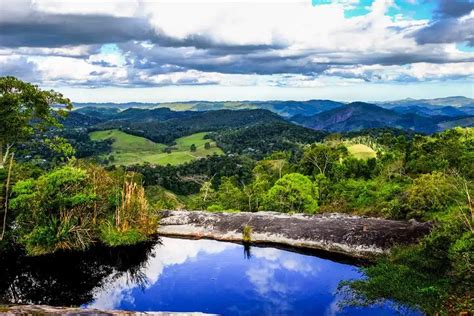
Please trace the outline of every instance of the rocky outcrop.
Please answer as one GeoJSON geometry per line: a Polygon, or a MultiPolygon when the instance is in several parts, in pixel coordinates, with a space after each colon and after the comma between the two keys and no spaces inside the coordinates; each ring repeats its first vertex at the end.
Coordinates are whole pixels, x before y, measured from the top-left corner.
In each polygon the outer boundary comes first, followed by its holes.
{"type": "Polygon", "coordinates": [[[312,215],[297,214],[293,215],[271,212],[265,212],[249,213],[245,212],[235,213],[217,213],[198,211],[162,211],[161,216],[161,223],[158,233],[163,236],[169,236],[191,238],[206,238],[225,241],[242,242],[244,227],[251,228],[250,239],[253,244],[271,244],[294,248],[320,250],[347,255],[351,257],[367,259],[389,251],[394,245],[414,243],[431,230],[431,223],[421,223],[414,221],[399,221],[356,216],[335,213],[312,215]]]}
{"type": "Polygon", "coordinates": [[[146,315],[159,316],[197,316],[212,315],[197,312],[193,313],[161,312],[141,312],[121,311],[117,310],[107,311],[95,309],[88,309],[64,307],[56,307],[44,305],[16,305],[14,306],[0,306],[0,315],[70,315],[103,316],[109,315],[130,316],[146,315]]]}

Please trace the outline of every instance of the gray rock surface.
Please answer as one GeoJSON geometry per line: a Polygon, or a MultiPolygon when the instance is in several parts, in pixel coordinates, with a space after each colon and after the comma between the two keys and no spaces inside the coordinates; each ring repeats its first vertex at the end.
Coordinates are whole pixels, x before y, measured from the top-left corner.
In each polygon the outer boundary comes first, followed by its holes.
{"type": "Polygon", "coordinates": [[[377,255],[388,252],[394,245],[414,243],[431,230],[431,223],[421,223],[414,221],[399,221],[365,217],[334,213],[313,215],[296,214],[292,215],[273,212],[241,213],[219,213],[179,210],[181,211],[162,211],[161,216],[161,224],[157,233],[163,236],[169,236],[191,238],[206,238],[225,241],[243,242],[243,229],[246,225],[252,228],[251,243],[256,244],[271,244],[300,249],[322,250],[346,255],[352,257],[370,259],[377,255]]]}
{"type": "Polygon", "coordinates": [[[144,315],[161,316],[199,316],[212,315],[197,312],[193,313],[160,312],[134,312],[114,310],[110,311],[106,311],[94,309],[87,309],[64,307],[56,307],[44,305],[16,305],[14,306],[0,306],[0,315],[72,315],[103,316],[107,315],[132,316],[144,315]]]}

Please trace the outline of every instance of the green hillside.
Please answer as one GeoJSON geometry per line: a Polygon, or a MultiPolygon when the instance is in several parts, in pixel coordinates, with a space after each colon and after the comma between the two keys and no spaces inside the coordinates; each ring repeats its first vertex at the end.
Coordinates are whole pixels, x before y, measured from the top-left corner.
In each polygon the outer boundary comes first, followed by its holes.
{"type": "Polygon", "coordinates": [[[362,144],[356,144],[348,146],[347,147],[347,148],[350,154],[354,157],[358,159],[363,159],[376,158],[376,152],[371,148],[366,145],[362,144]]]}
{"type": "Polygon", "coordinates": [[[170,147],[170,152],[164,152],[168,145],[157,143],[142,137],[131,135],[116,129],[108,130],[92,132],[89,134],[92,140],[102,140],[113,139],[112,151],[109,155],[100,158],[107,158],[113,155],[113,160],[109,163],[117,165],[124,165],[141,164],[146,162],[154,164],[167,165],[167,164],[176,165],[184,163],[213,154],[222,154],[222,150],[216,146],[215,142],[205,139],[206,132],[198,133],[176,139],[176,145],[170,147]],[[208,141],[211,147],[206,150],[205,145],[208,141]],[[190,150],[193,143],[196,147],[195,151],[190,150]]]}

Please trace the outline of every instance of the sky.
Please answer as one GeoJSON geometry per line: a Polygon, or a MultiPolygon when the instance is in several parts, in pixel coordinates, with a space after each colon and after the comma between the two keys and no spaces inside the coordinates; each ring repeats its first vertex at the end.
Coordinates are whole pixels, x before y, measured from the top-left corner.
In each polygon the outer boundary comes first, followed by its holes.
{"type": "Polygon", "coordinates": [[[76,102],[160,102],[198,100],[297,100],[319,99],[377,101],[409,98],[431,98],[460,95],[474,98],[474,0],[240,0],[235,1],[217,0],[200,1],[162,0],[0,0],[0,76],[11,75],[49,89],[60,91],[76,102]]]}

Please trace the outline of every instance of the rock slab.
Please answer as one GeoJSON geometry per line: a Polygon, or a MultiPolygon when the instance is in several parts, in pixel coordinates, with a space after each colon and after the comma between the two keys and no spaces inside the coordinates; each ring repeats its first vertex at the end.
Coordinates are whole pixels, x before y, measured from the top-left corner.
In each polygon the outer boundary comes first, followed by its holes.
{"type": "Polygon", "coordinates": [[[199,316],[214,315],[212,314],[206,314],[198,312],[185,313],[171,312],[138,312],[114,310],[83,309],[82,308],[66,307],[58,307],[43,305],[16,305],[12,306],[0,306],[0,315],[61,315],[74,316],[78,315],[89,316],[151,316],[199,316]]]}
{"type": "Polygon", "coordinates": [[[369,259],[389,251],[393,246],[414,243],[431,231],[432,223],[420,223],[413,220],[409,221],[400,221],[366,217],[335,213],[311,215],[296,214],[292,215],[274,212],[261,212],[219,213],[196,211],[177,210],[177,211],[161,211],[161,224],[158,230],[159,235],[188,238],[206,238],[224,241],[243,242],[243,229],[247,226],[251,228],[251,244],[271,244],[300,249],[313,250],[321,250],[346,255],[351,257],[369,259]]]}

